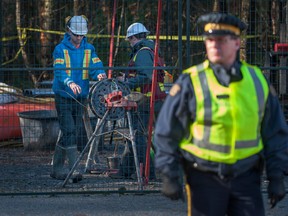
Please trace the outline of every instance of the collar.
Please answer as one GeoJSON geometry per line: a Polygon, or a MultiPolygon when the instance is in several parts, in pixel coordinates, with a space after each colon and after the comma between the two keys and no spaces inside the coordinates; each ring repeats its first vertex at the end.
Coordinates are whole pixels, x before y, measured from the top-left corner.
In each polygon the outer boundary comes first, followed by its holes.
{"type": "Polygon", "coordinates": [[[232,82],[236,82],[241,80],[242,78],[242,74],[240,69],[241,65],[242,64],[238,61],[235,61],[231,68],[228,70],[225,69],[225,68],[218,64],[212,64],[210,61],[210,66],[212,69],[217,79],[220,84],[227,87],[232,82]]]}

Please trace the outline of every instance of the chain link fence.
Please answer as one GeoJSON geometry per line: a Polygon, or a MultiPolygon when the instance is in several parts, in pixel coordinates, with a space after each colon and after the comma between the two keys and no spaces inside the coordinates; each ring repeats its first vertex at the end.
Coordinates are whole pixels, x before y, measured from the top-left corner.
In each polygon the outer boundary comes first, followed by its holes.
{"type": "MultiPolygon", "coordinates": [[[[283,107],[284,113],[287,119],[287,64],[286,13],[287,1],[264,1],[256,0],[252,1],[238,0],[229,1],[203,0],[162,0],[159,14],[159,1],[147,0],[143,1],[129,0],[93,0],[81,1],[63,0],[59,1],[51,0],[3,0],[0,4],[0,18],[1,24],[0,39],[0,161],[1,167],[0,194],[22,194],[87,193],[159,192],[161,184],[160,177],[156,172],[156,178],[150,181],[145,180],[145,164],[139,164],[141,183],[137,177],[126,179],[112,179],[108,174],[117,170],[122,155],[129,144],[129,126],[126,114],[129,110],[126,105],[116,109],[102,122],[107,108],[99,106],[100,101],[93,102],[93,95],[100,90],[106,92],[113,86],[110,81],[101,83],[90,80],[90,95],[81,129],[77,138],[78,162],[76,168],[84,172],[84,179],[78,183],[55,180],[50,177],[52,158],[60,131],[55,108],[54,93],[51,88],[54,74],[52,53],[56,45],[61,41],[66,30],[65,17],[84,14],[88,20],[87,41],[94,45],[97,54],[102,61],[107,74],[111,75],[110,80],[114,80],[119,74],[129,70],[128,65],[131,50],[128,42],[125,38],[127,28],[134,22],[142,22],[150,32],[148,39],[155,41],[159,40],[159,49],[165,61],[165,66],[148,68],[149,69],[163,69],[171,75],[164,82],[166,94],[183,69],[201,62],[205,59],[205,50],[196,19],[202,14],[214,11],[229,12],[243,19],[249,26],[243,37],[239,58],[259,66],[274,86],[283,107]],[[90,158],[95,161],[94,167],[86,173],[90,158]],[[160,31],[157,32],[157,19],[160,19],[160,31]],[[91,148],[96,148],[95,152],[91,153],[91,148]]],[[[153,164],[153,145],[150,150],[151,164],[153,164]]],[[[126,91],[122,85],[121,92],[126,91]]],[[[149,137],[144,129],[143,134],[149,137]]]]}

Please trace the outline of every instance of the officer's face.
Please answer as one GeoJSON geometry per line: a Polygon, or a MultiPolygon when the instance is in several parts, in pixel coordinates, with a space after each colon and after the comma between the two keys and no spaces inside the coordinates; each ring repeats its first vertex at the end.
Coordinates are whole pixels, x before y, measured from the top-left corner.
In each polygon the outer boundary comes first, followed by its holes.
{"type": "Polygon", "coordinates": [[[240,39],[238,38],[232,37],[229,35],[225,35],[227,36],[208,36],[205,38],[205,42],[206,50],[208,58],[212,63],[216,64],[220,64],[226,68],[229,69],[236,59],[237,55],[237,51],[239,50],[240,46],[240,39]]]}

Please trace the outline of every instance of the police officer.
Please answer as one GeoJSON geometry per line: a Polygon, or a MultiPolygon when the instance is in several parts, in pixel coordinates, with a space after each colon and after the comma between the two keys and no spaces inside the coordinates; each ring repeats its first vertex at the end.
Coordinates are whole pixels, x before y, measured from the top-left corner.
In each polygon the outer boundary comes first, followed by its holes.
{"type": "Polygon", "coordinates": [[[265,215],[261,192],[261,178],[263,166],[265,165],[267,178],[269,180],[268,193],[272,209],[285,195],[285,189],[283,181],[283,173],[288,163],[287,145],[288,139],[288,133],[287,126],[274,89],[265,78],[260,69],[237,59],[237,53],[240,48],[240,34],[247,26],[237,18],[231,15],[219,13],[212,13],[201,16],[198,22],[204,25],[204,41],[208,59],[198,65],[186,69],[172,87],[164,103],[156,124],[155,134],[156,156],[156,167],[163,175],[163,195],[175,200],[182,198],[183,188],[180,182],[179,164],[182,164],[186,185],[186,192],[188,203],[188,215],[222,216],[227,215],[265,215]]]}

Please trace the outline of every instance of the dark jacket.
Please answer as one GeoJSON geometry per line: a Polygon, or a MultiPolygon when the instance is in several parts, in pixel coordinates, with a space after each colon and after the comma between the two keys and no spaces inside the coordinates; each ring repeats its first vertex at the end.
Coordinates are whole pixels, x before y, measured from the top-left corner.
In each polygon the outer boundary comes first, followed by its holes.
{"type": "MultiPolygon", "coordinates": [[[[133,46],[132,51],[130,55],[130,61],[132,61],[136,53],[137,53],[137,57],[134,64],[134,67],[153,67],[153,63],[154,59],[153,53],[150,50],[146,49],[139,51],[142,47],[148,47],[154,50],[155,43],[151,40],[143,39],[137,43],[133,46]]],[[[144,85],[142,84],[148,84],[152,83],[152,81],[153,69],[150,69],[140,68],[136,70],[136,76],[127,80],[127,84],[128,84],[130,89],[135,89],[144,85]]],[[[126,74],[126,78],[127,76],[129,74],[126,74]]]]}
{"type": "MultiPolygon", "coordinates": [[[[161,172],[171,177],[175,177],[179,175],[178,166],[180,157],[183,157],[188,164],[198,169],[213,172],[222,175],[236,176],[240,174],[245,170],[247,166],[262,166],[265,158],[266,172],[269,179],[281,179],[283,176],[283,171],[287,169],[288,159],[288,128],[276,94],[271,86],[261,127],[261,134],[264,147],[263,151],[258,154],[243,160],[239,161],[235,164],[231,165],[221,164],[215,162],[205,161],[179,149],[178,145],[183,137],[189,136],[189,127],[195,118],[196,110],[196,100],[194,94],[193,84],[190,78],[189,74],[182,74],[174,85],[179,85],[181,88],[172,88],[163,105],[156,123],[155,134],[156,157],[155,162],[156,168],[161,172]]],[[[236,82],[242,78],[240,70],[240,62],[235,62],[233,71],[235,72],[219,70],[219,67],[210,64],[218,81],[224,86],[228,86],[230,82],[236,82]]]]}

